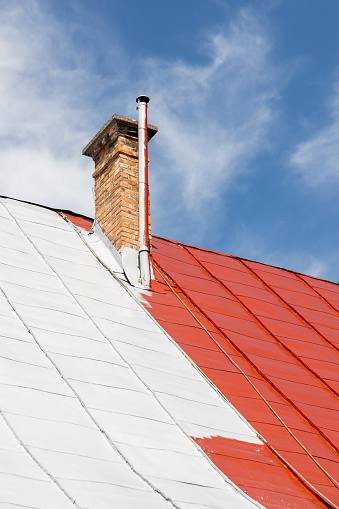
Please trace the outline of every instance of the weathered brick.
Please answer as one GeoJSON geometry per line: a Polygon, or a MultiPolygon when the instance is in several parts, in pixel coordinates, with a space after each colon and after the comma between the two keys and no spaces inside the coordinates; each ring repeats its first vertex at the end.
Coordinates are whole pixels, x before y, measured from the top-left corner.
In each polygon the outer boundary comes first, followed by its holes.
{"type": "MultiPolygon", "coordinates": [[[[96,218],[107,236],[119,251],[123,245],[137,249],[139,232],[138,219],[138,198],[139,194],[138,185],[138,127],[136,122],[126,118],[114,115],[85,148],[83,154],[92,157],[95,163],[95,170],[93,174],[95,181],[95,196],[96,218]]],[[[148,126],[149,139],[157,132],[157,128],[153,126],[148,126]]],[[[149,213],[149,232],[151,240],[151,226],[149,213]]]]}

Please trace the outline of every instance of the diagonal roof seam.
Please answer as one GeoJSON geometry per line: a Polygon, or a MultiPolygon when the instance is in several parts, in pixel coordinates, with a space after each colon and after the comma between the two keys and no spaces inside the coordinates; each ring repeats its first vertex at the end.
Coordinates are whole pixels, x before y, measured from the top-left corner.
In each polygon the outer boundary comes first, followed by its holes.
{"type": "MultiPolygon", "coordinates": [[[[279,345],[267,331],[260,331],[259,323],[254,323],[253,319],[248,316],[247,320],[248,320],[247,324],[240,319],[246,317],[244,311],[242,311],[240,305],[236,303],[232,296],[230,303],[225,302],[225,306],[219,296],[223,296],[223,292],[214,285],[212,278],[206,280],[206,285],[204,285],[204,279],[199,279],[193,280],[194,276],[202,275],[204,278],[202,270],[195,263],[186,265],[180,263],[189,260],[189,257],[185,256],[180,250],[177,243],[172,244],[156,240],[155,237],[156,245],[154,255],[157,262],[159,253],[159,261],[164,268],[171,276],[173,281],[178,281],[187,292],[208,315],[212,317],[215,321],[245,353],[247,353],[256,365],[274,381],[276,381],[278,387],[294,401],[295,401],[298,407],[300,402],[301,403],[300,407],[317,424],[324,430],[326,434],[336,443],[335,433],[337,426],[335,423],[336,419],[334,410],[338,407],[334,405],[330,393],[321,389],[317,378],[313,376],[313,379],[316,383],[314,391],[303,384],[303,382],[310,382],[312,385],[312,377],[307,374],[306,369],[301,370],[296,363],[296,359],[292,355],[290,356],[292,368],[286,367],[285,366],[288,361],[288,355],[284,354],[282,349],[280,354],[278,349],[283,345],[277,346],[279,345]],[[320,412],[318,417],[318,413],[308,408],[308,405],[304,405],[305,401],[316,404],[318,401],[319,405],[319,409],[324,408],[324,412],[320,412]],[[199,290],[204,287],[211,290],[212,297],[200,295],[199,290]],[[261,353],[265,351],[265,347],[270,354],[265,362],[259,358],[261,353]],[[188,277],[184,277],[176,273],[177,268],[184,269],[188,277]],[[282,374],[284,380],[284,371],[288,370],[288,375],[285,383],[279,382],[282,374]],[[326,423],[332,422],[329,419],[333,419],[331,428],[333,428],[332,433],[330,430],[327,434],[326,427],[326,423]],[[166,254],[171,254],[171,260],[166,259],[166,254]],[[263,344],[263,339],[266,339],[267,345],[263,344]],[[326,413],[325,407],[330,409],[330,411],[326,413]],[[275,373],[277,373],[279,380],[276,380],[275,373]],[[272,356],[272,365],[269,361],[272,356]],[[306,399],[302,398],[304,394],[306,399]],[[197,290],[197,295],[194,291],[197,290]],[[177,251],[178,256],[175,255],[177,251]],[[215,306],[212,305],[214,301],[215,306]],[[298,388],[298,381],[300,385],[298,388]]],[[[190,330],[186,327],[184,331],[180,329],[182,328],[192,321],[183,306],[178,306],[178,311],[174,310],[166,312],[165,308],[159,309],[160,304],[164,305],[167,300],[169,304],[173,304],[175,301],[175,296],[171,297],[170,295],[171,291],[167,291],[163,292],[161,286],[155,281],[153,290],[154,298],[146,292],[146,295],[140,295],[135,291],[135,296],[146,308],[150,303],[150,309],[147,311],[154,316],[155,320],[160,319],[160,323],[167,331],[188,356],[192,357],[193,361],[205,372],[204,379],[211,377],[211,381],[217,385],[224,394],[226,400],[229,398],[248,420],[249,417],[251,423],[259,429],[260,433],[267,437],[270,443],[275,448],[284,456],[286,460],[292,464],[292,467],[296,468],[308,480],[319,490],[330,499],[335,501],[338,505],[338,500],[335,487],[330,488],[327,479],[325,484],[318,482],[323,478],[317,472],[317,468],[310,463],[312,463],[302,450],[302,449],[293,444],[293,440],[288,435],[279,422],[274,423],[275,418],[270,417],[268,409],[259,400],[258,396],[254,395],[253,391],[250,387],[246,388],[246,381],[241,379],[241,373],[237,376],[235,372],[227,367],[228,361],[222,359],[222,355],[210,354],[205,355],[202,350],[199,354],[193,346],[201,347],[205,345],[212,346],[212,342],[209,338],[204,339],[204,335],[203,331],[198,331],[198,328],[190,330]],[[225,368],[225,378],[222,373],[221,375],[214,374],[211,370],[218,367],[222,367],[225,368]],[[245,403],[238,399],[247,394],[253,403],[249,404],[245,403]],[[267,423],[263,426],[256,423],[259,416],[267,423]],[[179,323],[176,325],[173,320],[176,315],[178,319],[177,322],[180,322],[180,316],[183,323],[179,323]],[[152,310],[152,300],[156,301],[154,304],[154,308],[152,310]],[[160,318],[165,317],[167,321],[163,322],[160,318]],[[294,454],[300,457],[294,459],[294,454]],[[157,293],[159,293],[159,299],[156,298],[157,293]],[[273,429],[278,427],[277,432],[273,429]],[[327,489],[323,487],[326,485],[327,489]],[[173,327],[171,324],[173,321],[173,327]]],[[[316,373],[323,377],[324,380],[331,384],[339,391],[339,387],[336,374],[335,366],[333,364],[331,367],[327,368],[326,364],[332,360],[337,360],[338,358],[337,354],[333,351],[333,347],[324,341],[320,341],[319,335],[307,327],[303,320],[298,323],[299,317],[294,313],[290,312],[278,297],[272,293],[258,281],[256,282],[254,276],[249,273],[247,268],[243,267],[242,272],[238,258],[220,254],[220,256],[210,256],[211,251],[197,248],[192,248],[192,252],[205,263],[206,261],[206,266],[214,273],[225,283],[227,287],[229,286],[242,301],[256,314],[258,318],[264,322],[271,331],[275,334],[298,355],[302,358],[306,365],[310,364],[310,367],[314,369],[316,373]],[[241,282],[246,284],[246,280],[248,284],[248,290],[243,290],[241,282]],[[265,302],[265,295],[267,299],[268,306],[260,301],[262,296],[265,302]],[[279,305],[279,301],[281,304],[281,310],[274,308],[275,304],[279,305]],[[333,385],[329,378],[335,378],[333,385]],[[312,362],[310,356],[315,358],[312,362]],[[308,342],[310,342],[310,346],[308,348],[308,342]],[[285,318],[286,325],[283,323],[285,318]],[[223,267],[225,268],[225,272],[223,272],[223,267]],[[308,341],[305,343],[305,338],[308,341]],[[203,251],[206,251],[204,255],[203,251]],[[258,293],[256,290],[258,287],[258,293]]],[[[338,320],[337,315],[338,311],[331,309],[328,303],[326,308],[325,304],[320,301],[319,295],[311,295],[310,288],[307,288],[307,284],[303,287],[301,280],[298,285],[296,272],[289,271],[285,271],[278,269],[270,268],[270,266],[265,267],[263,264],[248,264],[256,270],[257,270],[264,280],[273,285],[273,288],[289,302],[306,318],[320,330],[323,334],[337,345],[339,346],[336,337],[336,331],[339,329],[337,324],[338,320]],[[334,311],[336,312],[334,317],[334,311]]],[[[260,376],[259,372],[255,372],[253,367],[244,358],[240,358],[240,353],[233,354],[233,349],[231,345],[226,342],[220,332],[214,332],[212,325],[206,328],[212,331],[213,335],[220,343],[220,344],[226,351],[230,355],[238,362],[241,368],[244,368],[245,373],[249,375],[251,379],[257,386],[270,403],[272,402],[273,405],[282,416],[286,422],[294,432],[294,428],[293,424],[297,424],[295,428],[300,428],[300,432],[296,431],[297,436],[316,457],[318,459],[323,456],[325,460],[325,467],[328,468],[330,473],[336,478],[335,470],[330,467],[329,463],[336,463],[337,454],[334,454],[329,446],[318,433],[306,422],[301,415],[298,415],[296,409],[292,406],[269,386],[269,384],[260,376]],[[257,383],[256,373],[261,381],[257,383]]],[[[306,501],[311,500],[309,497],[313,496],[309,491],[308,495],[305,488],[300,482],[300,487],[297,486],[298,483],[296,479],[291,484],[285,476],[291,476],[286,467],[281,460],[275,459],[269,449],[265,452],[265,447],[260,445],[260,451],[245,447],[241,449],[241,454],[234,464],[235,471],[231,474],[231,466],[228,467],[222,459],[217,461],[216,464],[222,471],[239,485],[241,489],[245,489],[249,493],[253,492],[255,498],[261,502],[265,499],[265,488],[262,484],[263,480],[259,475],[256,476],[253,471],[250,477],[246,477],[248,482],[243,483],[242,477],[244,473],[245,466],[241,462],[246,462],[246,456],[255,458],[257,455],[268,459],[271,454],[271,461],[281,468],[280,478],[285,487],[290,486],[289,490],[291,493],[295,493],[296,497],[300,496],[306,502],[303,505],[296,501],[295,506],[301,509],[307,504],[306,501]],[[292,486],[294,482],[295,491],[294,492],[292,486]],[[256,477],[256,483],[252,483],[256,477]],[[302,495],[303,491],[304,489],[304,495],[302,495]],[[260,495],[263,494],[264,498],[260,495]],[[252,481],[249,480],[251,477],[252,481]]],[[[46,249],[42,242],[40,247],[39,239],[37,242],[37,246],[41,249],[42,253],[55,269],[62,279],[66,276],[65,282],[76,295],[78,294],[80,301],[84,306],[88,313],[98,324],[108,336],[117,350],[120,351],[120,347],[118,343],[116,343],[115,330],[119,333],[120,326],[115,327],[115,325],[101,322],[100,313],[95,313],[99,317],[93,316],[91,304],[85,300],[82,300],[82,293],[86,294],[85,289],[81,287],[81,292],[77,292],[77,283],[70,279],[72,275],[70,271],[71,267],[65,267],[61,264],[58,264],[49,258],[49,252],[46,245],[46,249]]],[[[212,441],[205,440],[205,443],[199,444],[205,452],[209,455],[213,461],[214,454],[217,450],[222,455],[224,450],[227,457],[226,452],[231,454],[232,448],[239,451],[237,444],[232,445],[227,443],[221,439],[212,441]],[[214,452],[212,449],[215,447],[214,452]],[[212,447],[211,451],[208,450],[212,447]]],[[[325,297],[338,308],[338,286],[330,286],[330,284],[321,284],[320,280],[317,282],[314,278],[312,279],[305,276],[310,284],[314,284],[316,288],[323,292],[325,297]]],[[[134,361],[132,353],[133,347],[130,353],[128,348],[122,348],[122,354],[126,357],[128,364],[131,363],[143,379],[143,374],[134,361]]],[[[168,384],[169,389],[172,385],[167,383],[158,385],[154,383],[161,374],[154,374],[150,379],[146,378],[152,390],[162,386],[166,388],[168,384]]],[[[26,225],[20,221],[25,218],[21,212],[17,219],[24,230],[32,240],[35,243],[34,229],[26,228],[26,225]]],[[[34,332],[35,320],[35,316],[31,319],[29,315],[20,305],[21,296],[17,304],[19,305],[18,309],[20,313],[22,312],[23,316],[30,326],[32,322],[34,332]]],[[[289,506],[288,490],[284,495],[274,497],[276,502],[280,501],[280,506],[289,506]]],[[[280,493],[279,484],[279,481],[275,480],[268,475],[267,480],[265,477],[265,484],[272,487],[276,485],[276,494],[280,493]]],[[[201,316],[198,310],[194,307],[186,300],[185,295],[182,295],[183,300],[188,303],[189,308],[199,317],[204,325],[208,324],[202,314],[201,316]]],[[[148,339],[145,334],[146,344],[154,345],[156,352],[159,348],[156,344],[156,337],[148,339]]],[[[110,314],[108,307],[102,318],[107,319],[115,318],[117,316],[114,312],[110,314]]],[[[34,277],[26,274],[19,272],[16,277],[19,278],[23,277],[30,281],[34,277]]],[[[15,293],[9,285],[8,290],[8,294],[14,303],[15,293]]],[[[99,279],[104,283],[106,281],[109,288],[109,277],[102,274],[99,279]]],[[[87,227],[86,220],[82,220],[84,224],[82,232],[83,236],[87,238],[84,231],[88,229],[87,227]]],[[[98,417],[99,424],[106,428],[106,420],[98,417]]],[[[272,502],[268,493],[267,492],[266,500],[269,507],[271,507],[272,502]]],[[[50,286],[47,280],[46,285],[56,288],[59,286],[55,280],[50,286]]],[[[146,317],[141,320],[145,322],[145,329],[153,329],[153,327],[147,325],[146,317]]],[[[112,280],[112,289],[119,294],[123,295],[115,286],[112,280]]],[[[135,338],[131,343],[133,346],[138,337],[138,331],[134,331],[135,338]]],[[[59,358],[57,356],[55,360],[64,372],[63,364],[59,362],[59,358]]],[[[170,406],[170,412],[177,416],[174,403],[174,407],[170,406]]],[[[4,280],[9,279],[6,276],[7,268],[3,266],[4,280]]],[[[165,372],[167,371],[166,366],[162,364],[162,359],[159,357],[160,364],[165,372]]],[[[47,329],[55,327],[57,324],[48,326],[48,320],[44,325],[42,321],[43,326],[47,325],[47,329]]],[[[80,390],[80,395],[83,397],[86,404],[88,403],[87,398],[80,390]]],[[[78,225],[79,221],[75,220],[71,216],[70,219],[74,224],[78,225]]],[[[67,306],[67,309],[76,309],[74,304],[67,306]]],[[[311,502],[312,506],[318,507],[318,501],[311,502]]],[[[7,236],[7,240],[13,245],[16,243],[7,236]]],[[[5,261],[10,260],[10,255],[5,254],[5,261]]],[[[29,262],[25,268],[29,271],[29,266],[33,266],[33,264],[29,262]]],[[[99,309],[95,303],[93,303],[94,309],[99,311],[99,309]]],[[[99,295],[98,291],[99,290],[93,287],[95,294],[99,295]]],[[[43,337],[40,338],[44,347],[45,345],[45,341],[43,337]]],[[[49,353],[49,344],[46,340],[46,348],[49,353]]],[[[111,301],[107,294],[104,301],[111,301]]],[[[97,338],[97,333],[94,331],[91,335],[97,338]]],[[[38,296],[42,301],[42,305],[44,305],[43,296],[38,296]]],[[[187,432],[186,422],[184,418],[183,425],[185,424],[185,429],[187,432]]],[[[150,477],[150,481],[154,482],[158,485],[156,480],[152,481],[153,477],[150,477]]],[[[179,498],[174,497],[174,500],[179,503],[179,498]]],[[[87,352],[93,351],[93,347],[90,347],[87,352]]],[[[7,292],[7,283],[6,282],[4,288],[7,292]]],[[[94,350],[92,357],[97,357],[94,350]]],[[[9,277],[10,281],[14,280],[16,278],[9,277]]],[[[109,358],[113,357],[108,350],[109,358]]],[[[220,421],[221,429],[225,429],[222,426],[222,421],[220,421]]],[[[38,338],[40,342],[39,332],[37,329],[38,338]]],[[[16,210],[14,206],[14,214],[16,217],[16,210]]],[[[77,347],[76,341],[72,346],[77,347]]],[[[50,233],[46,231],[46,235],[42,236],[50,235],[50,233]]],[[[41,261],[39,267],[43,268],[41,261]]],[[[53,336],[47,340],[52,341],[53,336]]],[[[216,255],[220,253],[212,252],[212,253],[216,255]]],[[[107,347],[102,350],[103,354],[106,348],[107,351],[107,347]]],[[[134,359],[138,362],[138,356],[134,359]]],[[[129,459],[129,453],[127,450],[127,456],[129,459]]],[[[54,475],[54,469],[50,470],[54,475]]],[[[80,502],[81,499],[76,496],[76,497],[80,502]]],[[[49,318],[47,313],[46,315],[45,318],[49,318]]],[[[55,319],[58,320],[58,316],[56,315],[55,319]]],[[[179,365],[181,361],[178,357],[179,365]]],[[[155,363],[156,367],[159,367],[157,363],[155,363]]],[[[87,379],[87,376],[79,378],[83,378],[87,379]]],[[[323,463],[322,458],[319,463],[323,463]]],[[[20,244],[24,245],[23,240],[20,244]]],[[[60,294],[64,295],[63,290],[60,294]]],[[[265,354],[261,357],[266,358],[265,354]]],[[[139,470],[144,473],[142,468],[139,470]]],[[[60,251],[62,254],[62,250],[60,246],[60,251]]],[[[126,326],[129,323],[127,319],[126,326]]],[[[38,459],[40,460],[39,455],[37,455],[38,459]]],[[[162,485],[158,486],[163,489],[162,485]]],[[[66,242],[68,246],[68,242],[66,238],[66,242]]],[[[81,250],[81,246],[79,246],[80,252],[81,250]]],[[[35,303],[35,295],[33,295],[34,299],[35,303]]],[[[76,320],[72,323],[76,324],[76,320]]],[[[93,327],[89,323],[88,326],[93,327]]],[[[228,367],[232,367],[230,363],[228,367]]],[[[88,405],[90,409],[92,405],[88,405]]],[[[194,435],[194,433],[190,433],[190,435],[194,435]]],[[[9,210],[12,210],[11,205],[9,210]]],[[[10,272],[14,272],[15,268],[14,269],[10,272]]],[[[215,431],[218,429],[215,426],[215,431]]],[[[111,434],[108,427],[108,432],[111,434]]],[[[293,500],[292,500],[292,504],[294,507],[293,500]]],[[[6,234],[7,232],[7,225],[6,227],[6,234]]],[[[69,258],[68,253],[67,254],[67,258],[69,258]]],[[[45,284],[40,286],[46,286],[45,284]]],[[[227,295],[225,291],[224,295],[227,295]]],[[[200,422],[199,418],[197,422],[200,422]]]]}
{"type": "MultiPolygon", "coordinates": [[[[194,245],[176,241],[172,239],[168,239],[164,237],[158,235],[154,237],[162,241],[168,242],[175,245],[179,245],[194,249],[205,252],[222,257],[227,258],[238,259],[242,260],[246,262],[252,262],[252,260],[234,255],[224,253],[203,247],[199,247],[194,245]]],[[[264,267],[269,267],[280,270],[293,275],[304,276],[304,274],[293,270],[278,266],[262,262],[255,262],[264,267]]],[[[339,286],[339,282],[335,282],[318,277],[314,276],[307,276],[317,281],[321,281],[332,285],[339,286]]]]}
{"type": "MultiPolygon", "coordinates": [[[[64,495],[74,504],[77,509],[83,509],[77,502],[55,477],[45,468],[21,439],[10,424],[1,408],[0,409],[0,414],[9,429],[17,441],[30,457],[37,465],[53,482],[64,495]]],[[[26,329],[32,336],[35,339],[33,334],[27,325],[21,317],[17,311],[14,306],[10,301],[7,295],[4,290],[0,287],[0,292],[26,329]]],[[[38,342],[36,341],[39,347],[41,348],[38,342]]],[[[49,356],[45,354],[47,357],[49,356]]]]}
{"type": "MultiPolygon", "coordinates": [[[[247,360],[247,356],[235,345],[233,343],[227,336],[205,313],[181,287],[175,282],[172,279],[160,265],[156,261],[157,271],[158,271],[172,291],[183,304],[186,308],[193,316],[195,319],[211,338],[230,361],[243,375],[266,404],[268,407],[295,440],[309,456],[318,467],[333,484],[338,490],[338,483],[332,477],[318,462],[314,457],[291,431],[289,427],[284,422],[262,394],[254,385],[246,374],[218,343],[193,313],[186,305],[172,287],[163,274],[165,274],[181,291],[185,296],[201,314],[207,318],[222,334],[244,357],[247,360]],[[161,269],[161,273],[158,269],[161,269]]],[[[278,455],[280,454],[273,447],[269,445],[267,441],[263,439],[269,448],[278,455]]],[[[265,375],[260,373],[260,370],[255,366],[253,366],[262,377],[266,379],[265,375]]],[[[321,494],[324,500],[328,500],[325,495],[321,494]]],[[[312,490],[318,491],[312,484],[312,490]]],[[[284,459],[286,467],[288,462],[284,459]]],[[[333,507],[338,507],[334,503],[333,507]]],[[[248,360],[249,363],[252,364],[250,360],[248,360]]],[[[267,380],[269,384],[271,382],[267,380]]],[[[283,397],[287,398],[282,394],[283,397]]],[[[310,484],[309,481],[306,482],[310,484]]],[[[293,466],[293,470],[295,470],[293,466]]]]}
{"type": "MultiPolygon", "coordinates": [[[[293,351],[293,350],[283,343],[263,322],[242,300],[239,296],[234,293],[231,289],[216,276],[199,260],[194,256],[188,248],[184,247],[199,265],[215,280],[233,296],[247,311],[260,325],[261,327],[265,329],[276,342],[285,349],[302,365],[309,371],[322,383],[332,392],[338,397],[339,393],[333,388],[324,380],[309,366],[296,354],[293,351]]],[[[259,279],[269,288],[270,288],[262,279],[258,276],[259,279]]],[[[252,272],[256,275],[256,273],[252,269],[248,269],[252,272]]],[[[284,304],[288,305],[282,298],[284,304]]],[[[246,268],[248,266],[245,264],[246,268]]],[[[275,294],[274,290],[272,290],[275,294]]]]}
{"type": "MultiPolygon", "coordinates": [[[[80,403],[84,410],[96,427],[105,438],[110,446],[114,449],[134,473],[154,491],[156,492],[167,501],[176,509],[181,509],[178,505],[145,477],[140,473],[126,457],[104,429],[103,429],[85,404],[81,397],[63,374],[62,372],[50,355],[43,347],[31,329],[15,309],[13,305],[2,290],[6,299],[14,310],[18,317],[25,327],[27,331],[31,334],[40,349],[59,374],[69,388],[73,393],[80,403]]],[[[4,204],[3,205],[24,236],[32,245],[44,262],[51,270],[68,292],[74,299],[82,310],[102,336],[106,339],[113,349],[115,350],[112,344],[89,315],[65,283],[55,271],[48,263],[43,255],[27,235],[24,233],[17,220],[11,213],[4,204]]],[[[132,371],[133,370],[128,363],[126,363],[132,371]]],[[[122,358],[122,357],[117,351],[116,353],[122,358]]]]}
{"type": "MultiPolygon", "coordinates": [[[[208,378],[201,370],[179,346],[171,337],[160,325],[135,296],[128,286],[121,280],[116,275],[95,252],[83,236],[81,232],[68,218],[65,214],[61,213],[61,217],[70,225],[99,262],[124,289],[133,299],[141,309],[152,321],[159,329],[171,342],[189,363],[199,372],[202,377],[211,387],[233,410],[244,423],[258,436],[260,435],[257,432],[237,410],[225,397],[222,393],[208,378]]],[[[159,404],[175,423],[181,431],[207,460],[216,472],[231,486],[239,493],[256,506],[263,509],[263,506],[258,502],[250,497],[226,476],[214,463],[196,442],[186,432],[182,427],[163,405],[153,392],[155,391],[151,391],[159,404]]],[[[145,386],[149,390],[150,390],[145,382],[139,378],[138,374],[137,374],[130,365],[132,370],[145,386]]],[[[119,354],[123,360],[123,356],[119,353],[119,354]]]]}
{"type": "MultiPolygon", "coordinates": [[[[296,309],[295,307],[290,304],[275,290],[265,281],[264,281],[256,271],[250,267],[241,259],[237,258],[242,264],[246,266],[251,273],[258,279],[261,281],[264,286],[281,300],[287,308],[291,309],[307,326],[315,331],[318,336],[319,336],[326,342],[335,350],[339,353],[339,348],[329,340],[312,324],[300,313],[296,309]]],[[[339,397],[339,393],[329,386],[328,388],[333,392],[339,397]]],[[[315,375],[319,378],[327,385],[325,381],[323,381],[319,375],[315,375]]],[[[309,368],[312,372],[314,371],[309,368]]]]}
{"type": "MultiPolygon", "coordinates": [[[[309,417],[295,404],[295,402],[282,392],[270,378],[264,374],[244,352],[236,345],[235,346],[238,350],[265,379],[274,389],[298,411],[320,435],[331,445],[336,452],[339,452],[339,450],[325,434],[322,431],[317,425],[313,423],[309,417]]],[[[196,261],[205,271],[223,287],[233,295],[235,299],[241,303],[241,304],[253,317],[281,346],[285,347],[285,346],[262,322],[241,300],[239,297],[215,276],[192,254],[188,248],[183,247],[196,261]]],[[[310,369],[309,369],[326,387],[328,385],[322,379],[310,369]]],[[[286,347],[289,353],[298,359],[290,349],[286,347]]],[[[217,326],[221,333],[224,331],[217,326]]],[[[205,316],[209,319],[208,315],[203,312],[205,316]]],[[[300,362],[303,366],[304,364],[300,359],[300,362]]],[[[214,324],[214,320],[210,321],[214,324]]],[[[235,343],[231,341],[231,343],[235,345],[235,343]]],[[[225,337],[228,336],[224,333],[225,337]]],[[[339,395],[335,393],[337,397],[339,395]]],[[[306,365],[304,366],[308,369],[306,365]]]]}
{"type": "Polygon", "coordinates": [[[317,290],[307,281],[306,280],[301,274],[296,273],[296,276],[301,280],[314,292],[330,307],[339,315],[339,310],[333,305],[317,290]]]}
{"type": "MultiPolygon", "coordinates": [[[[247,376],[244,372],[219,344],[208,331],[183,301],[168,281],[167,277],[181,290],[188,300],[192,302],[194,307],[199,308],[190,298],[186,296],[185,291],[178,286],[156,261],[155,263],[157,272],[159,273],[171,290],[193,316],[200,325],[211,338],[230,361],[246,379],[262,399],[291,435],[301,446],[325,474],[328,479],[331,480],[335,487],[336,481],[319,465],[317,461],[306,449],[290,430],[264,397],[247,376]]],[[[303,475],[299,472],[273,447],[263,438],[264,441],[267,446],[273,453],[283,464],[287,468],[291,471],[298,481],[317,497],[320,501],[326,505],[326,507],[338,509],[338,506],[333,503],[307,480],[305,479],[303,475]]],[[[199,311],[203,314],[203,311],[199,311]]],[[[212,381],[210,382],[214,385],[212,381]]]]}

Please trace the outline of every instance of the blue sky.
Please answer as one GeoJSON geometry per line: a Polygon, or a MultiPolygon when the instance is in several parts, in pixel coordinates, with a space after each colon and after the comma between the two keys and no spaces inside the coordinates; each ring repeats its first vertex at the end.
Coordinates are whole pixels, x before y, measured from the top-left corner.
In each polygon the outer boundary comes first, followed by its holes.
{"type": "Polygon", "coordinates": [[[149,145],[152,227],[154,234],[339,281],[339,32],[338,28],[339,6],[337,0],[247,0],[182,0],[138,2],[134,0],[0,0],[0,140],[1,194],[55,207],[66,208],[92,216],[94,211],[92,181],[93,161],[81,155],[82,149],[114,112],[136,119],[135,98],[142,92],[150,96],[149,121],[159,127],[159,132],[149,145]]]}

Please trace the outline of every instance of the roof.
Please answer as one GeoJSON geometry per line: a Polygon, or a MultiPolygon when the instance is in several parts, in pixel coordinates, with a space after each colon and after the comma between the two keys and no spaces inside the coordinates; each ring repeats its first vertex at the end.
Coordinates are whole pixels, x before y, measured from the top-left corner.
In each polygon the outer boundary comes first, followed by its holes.
{"type": "Polygon", "coordinates": [[[86,219],[11,200],[0,198],[0,262],[1,300],[0,373],[1,407],[0,445],[4,461],[0,471],[5,488],[0,502],[27,507],[69,507],[75,500],[78,508],[134,507],[227,508],[318,508],[338,506],[338,441],[339,287],[335,283],[152,236],[154,278],[151,292],[130,289],[115,253],[107,247],[98,233],[89,233],[92,223],[86,219]]]}
{"type": "MultiPolygon", "coordinates": [[[[197,441],[216,436],[261,448],[262,441],[247,422],[204,376],[132,293],[125,280],[114,252],[108,248],[98,235],[76,226],[55,211],[0,197],[0,321],[0,399],[1,403],[0,434],[0,502],[4,507],[47,508],[143,508],[233,508],[250,509],[258,506],[223,474],[199,446],[197,441]]],[[[68,214],[75,224],[88,230],[91,225],[87,220],[68,214]]]]}
{"type": "Polygon", "coordinates": [[[147,298],[153,316],[190,357],[207,377],[263,438],[265,443],[259,447],[219,437],[199,439],[198,443],[220,469],[248,494],[268,508],[289,507],[297,508],[322,507],[330,502],[329,507],[339,504],[339,474],[338,450],[339,410],[338,400],[339,380],[339,288],[337,284],[278,268],[219,253],[153,237],[153,253],[157,280],[147,298]]]}

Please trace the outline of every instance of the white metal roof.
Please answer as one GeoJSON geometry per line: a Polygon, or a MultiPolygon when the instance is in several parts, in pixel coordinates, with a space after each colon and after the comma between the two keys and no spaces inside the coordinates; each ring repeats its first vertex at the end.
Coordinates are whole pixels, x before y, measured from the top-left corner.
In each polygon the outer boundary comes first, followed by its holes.
{"type": "MultiPolygon", "coordinates": [[[[231,484],[214,466],[190,437],[220,436],[255,443],[261,443],[254,431],[212,387],[117,278],[103,266],[73,228],[56,213],[44,208],[3,198],[0,202],[0,406],[0,507],[53,508],[63,509],[75,505],[81,509],[122,508],[248,508],[258,506],[231,484]]],[[[103,241],[96,237],[93,247],[103,241]]]]}

